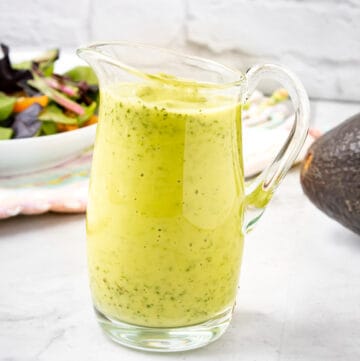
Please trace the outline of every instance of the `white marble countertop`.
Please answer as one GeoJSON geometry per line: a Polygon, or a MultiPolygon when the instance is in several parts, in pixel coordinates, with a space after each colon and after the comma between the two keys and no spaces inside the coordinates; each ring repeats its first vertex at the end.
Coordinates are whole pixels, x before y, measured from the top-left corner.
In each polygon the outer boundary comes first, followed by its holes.
{"type": "MultiPolygon", "coordinates": [[[[298,169],[294,169],[286,178],[256,229],[247,237],[237,305],[232,324],[221,339],[203,349],[175,354],[151,354],[130,350],[114,344],[105,337],[96,323],[93,313],[87,284],[84,215],[49,215],[33,217],[19,217],[0,222],[0,361],[99,361],[201,360],[288,361],[360,361],[360,237],[347,230],[321,213],[305,198],[300,187],[298,169]]],[[[328,102],[312,102],[314,124],[324,130],[350,115],[360,111],[360,105],[328,102]]]]}

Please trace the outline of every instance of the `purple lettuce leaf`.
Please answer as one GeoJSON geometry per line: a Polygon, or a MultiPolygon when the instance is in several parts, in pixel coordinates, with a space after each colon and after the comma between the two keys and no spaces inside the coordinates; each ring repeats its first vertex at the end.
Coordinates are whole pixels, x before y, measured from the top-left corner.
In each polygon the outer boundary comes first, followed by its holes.
{"type": "Polygon", "coordinates": [[[41,123],[38,119],[39,114],[42,110],[42,106],[37,103],[34,103],[29,107],[15,116],[15,120],[12,125],[12,130],[13,128],[15,134],[13,138],[26,138],[33,137],[40,129],[41,123]]]}
{"type": "Polygon", "coordinates": [[[4,44],[0,44],[1,49],[4,56],[0,59],[0,91],[7,93],[11,93],[22,90],[18,83],[23,80],[27,80],[32,78],[32,73],[28,70],[18,70],[13,68],[10,61],[9,54],[9,48],[4,44]]]}

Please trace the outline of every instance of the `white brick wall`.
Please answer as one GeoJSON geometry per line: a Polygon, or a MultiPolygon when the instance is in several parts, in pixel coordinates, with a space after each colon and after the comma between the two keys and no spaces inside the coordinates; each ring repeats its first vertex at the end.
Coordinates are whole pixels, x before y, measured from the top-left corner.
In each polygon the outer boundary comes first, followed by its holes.
{"type": "Polygon", "coordinates": [[[52,47],[56,46],[67,47],[73,47],[89,39],[90,19],[89,13],[91,0],[63,0],[59,1],[51,0],[0,0],[0,41],[12,46],[28,48],[35,47],[52,47]]]}
{"type": "Polygon", "coordinates": [[[0,0],[0,40],[14,46],[21,48],[57,46],[71,48],[90,41],[118,39],[145,42],[178,49],[221,61],[244,70],[256,62],[271,61],[284,64],[296,72],[305,84],[311,96],[319,98],[341,99],[360,101],[360,0],[184,0],[61,0],[0,0]]]}
{"type": "Polygon", "coordinates": [[[187,15],[187,41],[195,45],[205,48],[209,53],[213,52],[220,59],[224,58],[233,64],[245,69],[254,62],[271,61],[284,64],[299,74],[311,95],[315,97],[360,100],[360,1],[312,0],[299,1],[293,0],[240,0],[218,1],[199,0],[190,2],[187,15]]]}
{"type": "Polygon", "coordinates": [[[184,6],[182,0],[144,0],[146,1],[132,0],[103,0],[105,1],[98,0],[93,3],[93,12],[92,31],[91,36],[92,40],[115,40],[120,39],[124,40],[151,43],[155,43],[160,46],[167,46],[172,43],[181,40],[183,33],[183,29],[185,18],[184,6]]]}

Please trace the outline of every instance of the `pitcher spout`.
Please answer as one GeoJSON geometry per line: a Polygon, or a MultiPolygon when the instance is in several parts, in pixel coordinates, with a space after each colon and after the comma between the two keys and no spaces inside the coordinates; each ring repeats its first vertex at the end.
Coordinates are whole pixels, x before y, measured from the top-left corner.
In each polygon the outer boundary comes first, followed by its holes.
{"type": "Polygon", "coordinates": [[[93,66],[95,64],[93,63],[98,61],[99,52],[95,47],[91,46],[86,46],[88,47],[83,47],[79,48],[76,50],[76,54],[82,59],[86,61],[92,68],[93,66]]]}
{"type": "MultiPolygon", "coordinates": [[[[113,59],[108,55],[104,54],[100,46],[95,44],[84,47],[78,48],[76,52],[79,57],[88,63],[88,64],[96,74],[101,84],[105,79],[106,81],[106,77],[111,77],[107,68],[109,68],[109,65],[114,65],[118,68],[119,64],[115,64],[117,59],[113,59]]],[[[115,71],[113,69],[112,73],[115,71]]]]}
{"type": "MultiPolygon", "coordinates": [[[[125,51],[126,50],[125,45],[108,43],[102,44],[94,44],[77,49],[76,53],[79,57],[87,62],[96,74],[99,80],[100,84],[104,84],[107,82],[122,81],[127,77],[139,77],[143,78],[147,76],[134,65],[129,65],[122,61],[126,61],[128,56],[125,51]]],[[[131,64],[131,60],[127,62],[131,64]]]]}

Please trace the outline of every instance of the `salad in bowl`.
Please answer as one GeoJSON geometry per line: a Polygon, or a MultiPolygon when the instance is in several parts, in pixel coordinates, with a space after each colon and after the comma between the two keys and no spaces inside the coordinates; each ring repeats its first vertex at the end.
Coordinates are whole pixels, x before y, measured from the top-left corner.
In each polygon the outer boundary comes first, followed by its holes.
{"type": "Polygon", "coordinates": [[[29,172],[44,168],[67,160],[77,155],[93,144],[97,119],[99,96],[97,79],[90,67],[81,65],[73,67],[62,73],[56,73],[60,55],[58,48],[51,50],[27,60],[19,62],[11,62],[9,55],[9,48],[1,43],[2,58],[0,58],[0,177],[29,172]]]}

